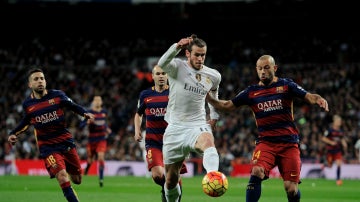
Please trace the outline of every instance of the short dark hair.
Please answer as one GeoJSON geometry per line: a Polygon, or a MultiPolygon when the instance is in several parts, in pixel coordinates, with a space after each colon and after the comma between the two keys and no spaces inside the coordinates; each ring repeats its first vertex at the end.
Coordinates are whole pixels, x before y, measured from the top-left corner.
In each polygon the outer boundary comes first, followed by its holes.
{"type": "Polygon", "coordinates": [[[197,35],[196,34],[192,34],[191,37],[193,39],[191,43],[188,44],[187,49],[187,50],[191,52],[193,44],[194,45],[195,45],[201,48],[204,47],[208,46],[207,45],[206,42],[202,39],[197,37],[197,35]]]}
{"type": "Polygon", "coordinates": [[[27,76],[27,77],[30,82],[30,76],[34,73],[39,72],[43,73],[43,70],[40,68],[36,67],[33,67],[28,71],[27,76]]]}

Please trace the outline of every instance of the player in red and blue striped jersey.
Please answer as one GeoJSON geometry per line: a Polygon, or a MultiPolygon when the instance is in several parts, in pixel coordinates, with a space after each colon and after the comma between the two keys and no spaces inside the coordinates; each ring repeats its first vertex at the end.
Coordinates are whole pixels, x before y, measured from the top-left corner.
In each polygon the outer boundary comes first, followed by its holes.
{"type": "Polygon", "coordinates": [[[284,186],[287,196],[289,202],[296,202],[300,201],[300,191],[297,186],[300,182],[300,170],[301,166],[300,151],[298,146],[299,142],[299,132],[294,121],[293,110],[293,99],[298,98],[303,99],[311,104],[317,104],[326,111],[329,111],[327,101],[318,94],[309,93],[289,78],[280,78],[274,75],[278,68],[273,57],[269,55],[263,55],[257,60],[256,67],[257,73],[260,80],[258,84],[251,85],[241,92],[231,100],[217,100],[208,95],[207,100],[216,108],[220,110],[231,111],[245,105],[250,107],[253,112],[256,122],[258,130],[258,135],[254,152],[253,153],[251,174],[246,193],[246,202],[257,202],[261,194],[261,182],[269,177],[269,172],[277,165],[284,182],[284,186]]]}
{"type": "Polygon", "coordinates": [[[45,166],[48,171],[51,178],[56,178],[66,198],[70,202],[75,202],[79,201],[77,194],[71,185],[70,180],[76,184],[81,184],[81,176],[82,172],[79,158],[74,140],[72,135],[67,129],[67,124],[65,118],[65,108],[70,110],[86,119],[93,119],[93,114],[89,113],[86,109],[72,101],[63,91],[52,89],[46,90],[46,80],[43,72],[40,68],[30,69],[28,76],[28,85],[32,92],[30,96],[25,99],[22,106],[24,111],[24,115],[17,127],[10,132],[8,140],[13,146],[17,141],[19,135],[27,130],[31,124],[33,125],[38,147],[40,154],[40,158],[44,159],[45,166]]]}
{"type": "Polygon", "coordinates": [[[86,149],[87,149],[87,165],[84,172],[86,176],[94,160],[96,159],[98,160],[99,168],[98,172],[99,176],[99,183],[100,187],[103,187],[104,180],[105,158],[105,153],[107,149],[107,137],[112,131],[108,124],[108,111],[102,107],[103,103],[101,96],[96,95],[93,98],[89,112],[94,115],[94,120],[87,120],[80,123],[80,128],[84,128],[87,124],[88,128],[88,141],[86,149]]]}
{"type": "MultiPolygon", "coordinates": [[[[146,158],[148,169],[152,174],[152,178],[155,183],[162,187],[162,201],[166,201],[164,194],[164,184],[165,182],[163,156],[162,150],[163,144],[163,135],[168,124],[164,119],[168,103],[169,87],[167,84],[167,75],[159,66],[155,66],[152,71],[152,76],[155,85],[145,90],[141,91],[138,102],[137,111],[134,118],[135,134],[135,140],[139,142],[143,140],[141,128],[143,115],[145,115],[146,119],[145,126],[146,130],[145,137],[146,158]]],[[[186,165],[184,163],[180,173],[182,174],[187,172],[186,165]]]]}
{"type": "Polygon", "coordinates": [[[336,166],[337,164],[336,177],[336,184],[340,186],[341,184],[342,186],[341,173],[341,166],[343,162],[343,152],[347,152],[347,144],[344,131],[342,128],[342,120],[341,116],[337,114],[333,116],[333,121],[331,127],[328,128],[324,133],[322,140],[326,145],[326,155],[327,167],[331,168],[335,160],[336,166]]]}

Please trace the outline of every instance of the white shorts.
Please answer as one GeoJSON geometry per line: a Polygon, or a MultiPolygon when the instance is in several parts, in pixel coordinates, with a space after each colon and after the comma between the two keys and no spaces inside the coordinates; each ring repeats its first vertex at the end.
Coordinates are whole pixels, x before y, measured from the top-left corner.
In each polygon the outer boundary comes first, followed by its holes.
{"type": "Polygon", "coordinates": [[[169,124],[166,129],[164,134],[163,141],[163,152],[164,164],[172,164],[177,162],[182,161],[192,152],[200,152],[195,149],[195,145],[198,138],[201,134],[206,132],[212,134],[212,130],[209,124],[200,125],[196,126],[190,126],[192,127],[187,126],[171,125],[169,124]]]}

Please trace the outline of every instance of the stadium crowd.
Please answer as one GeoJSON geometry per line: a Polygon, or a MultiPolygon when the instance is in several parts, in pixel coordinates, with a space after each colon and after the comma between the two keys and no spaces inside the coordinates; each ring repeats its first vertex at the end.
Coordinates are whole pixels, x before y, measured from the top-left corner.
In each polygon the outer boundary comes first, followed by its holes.
{"type": "MultiPolygon", "coordinates": [[[[65,38],[61,46],[54,44],[47,44],[38,39],[34,39],[12,50],[8,49],[0,49],[0,73],[3,77],[0,83],[1,94],[0,101],[1,130],[0,135],[0,157],[2,161],[12,154],[21,159],[37,159],[38,155],[34,136],[30,130],[24,135],[16,146],[12,147],[7,142],[8,133],[20,120],[22,113],[21,102],[30,92],[23,83],[27,83],[26,72],[29,64],[37,64],[43,66],[48,79],[50,80],[48,88],[62,89],[79,104],[90,107],[90,102],[93,95],[103,95],[104,107],[109,110],[110,123],[113,132],[108,138],[108,150],[106,154],[106,160],[133,161],[143,161],[142,151],[138,143],[134,139],[133,115],[135,114],[138,93],[153,83],[145,76],[150,73],[153,64],[148,61],[154,61],[156,51],[142,52],[138,54],[139,46],[144,47],[149,41],[138,39],[134,45],[128,44],[114,46],[106,40],[98,41],[87,40],[71,41],[65,38]]],[[[328,114],[317,108],[312,108],[306,103],[300,102],[293,104],[297,109],[294,116],[301,132],[301,147],[303,162],[321,162],[323,157],[324,145],[321,141],[321,136],[331,122],[332,115],[339,114],[344,118],[344,128],[349,146],[346,156],[346,163],[353,163],[357,161],[359,155],[354,146],[356,141],[360,138],[360,83],[358,79],[360,75],[360,64],[344,62],[328,63],[307,63],[300,61],[296,63],[280,63],[278,75],[291,78],[306,88],[314,92],[319,92],[328,100],[332,110],[328,114]]],[[[222,116],[215,134],[216,138],[216,145],[220,152],[223,169],[228,169],[233,160],[243,163],[249,162],[256,133],[256,128],[253,117],[250,111],[245,108],[237,112],[222,116]]],[[[229,98],[253,82],[257,82],[254,65],[251,57],[248,61],[229,60],[226,64],[210,64],[222,73],[222,80],[219,98],[229,98]]],[[[85,145],[87,140],[86,131],[78,129],[80,118],[68,116],[69,129],[75,136],[81,158],[86,159],[85,145]]],[[[159,41],[151,41],[160,49],[166,50],[162,45],[167,43],[159,41]]]]}
{"type": "MultiPolygon", "coordinates": [[[[0,163],[9,158],[30,159],[38,158],[34,135],[30,129],[26,135],[22,135],[19,143],[12,147],[7,142],[8,133],[20,120],[22,113],[21,102],[31,92],[26,87],[26,73],[29,65],[40,65],[44,68],[48,83],[48,88],[62,89],[79,104],[89,107],[93,95],[101,95],[109,114],[112,133],[108,138],[107,160],[143,161],[142,150],[134,138],[134,116],[139,92],[152,84],[148,76],[155,61],[179,35],[184,36],[184,27],[207,41],[209,48],[206,62],[212,67],[217,68],[222,75],[219,98],[229,99],[252,82],[256,82],[255,62],[259,55],[270,54],[274,56],[279,66],[278,76],[285,76],[293,79],[311,92],[318,92],[328,100],[331,111],[326,113],[303,102],[294,103],[295,118],[301,134],[301,144],[302,158],[304,162],[322,162],[325,144],[321,142],[321,136],[331,123],[331,115],[338,114],[343,117],[347,140],[349,147],[345,158],[346,163],[359,163],[359,153],[354,146],[360,135],[360,65],[358,32],[346,27],[351,21],[356,12],[347,11],[340,15],[332,15],[339,12],[339,3],[327,4],[327,12],[318,17],[318,10],[316,6],[305,7],[313,1],[279,1],[275,4],[257,1],[252,4],[245,2],[213,5],[209,4],[184,4],[138,5],[134,6],[109,4],[110,6],[79,4],[79,8],[62,4],[53,8],[42,3],[37,6],[29,3],[19,5],[15,3],[2,5],[0,14],[3,20],[4,31],[0,40],[0,90],[0,163]],[[158,21],[175,26],[168,33],[159,28],[158,21]],[[51,24],[44,20],[44,16],[50,16],[51,24]],[[199,21],[206,21],[204,25],[199,26],[199,21]],[[146,19],[138,16],[149,16],[146,19]],[[25,13],[26,17],[17,13],[25,13]],[[260,29],[252,30],[254,26],[260,29]],[[265,16],[252,16],[260,14],[265,16]]],[[[234,159],[241,164],[249,162],[256,134],[255,123],[251,112],[245,108],[233,113],[222,116],[215,131],[216,145],[220,153],[223,169],[228,169],[234,159]]],[[[75,136],[81,158],[86,159],[86,131],[78,129],[80,118],[68,116],[69,129],[75,136]]]]}

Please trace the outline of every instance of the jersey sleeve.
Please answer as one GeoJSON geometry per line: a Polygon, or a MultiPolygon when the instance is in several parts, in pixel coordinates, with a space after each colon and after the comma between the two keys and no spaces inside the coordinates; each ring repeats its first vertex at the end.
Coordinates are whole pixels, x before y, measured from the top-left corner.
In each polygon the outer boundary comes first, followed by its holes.
{"type": "Polygon", "coordinates": [[[288,79],[288,84],[289,88],[294,96],[301,98],[304,98],[307,92],[304,88],[299,85],[292,80],[290,79],[288,79]]]}
{"type": "Polygon", "coordinates": [[[19,123],[14,129],[10,131],[9,135],[11,134],[15,134],[17,136],[24,132],[29,128],[30,124],[30,117],[27,115],[26,110],[26,106],[24,102],[22,106],[24,111],[23,116],[19,123]]]}
{"type": "Polygon", "coordinates": [[[137,112],[139,115],[143,115],[145,113],[146,105],[144,101],[145,97],[146,97],[145,95],[145,91],[142,91],[139,96],[137,107],[137,112]]]}
{"type": "Polygon", "coordinates": [[[68,108],[72,111],[81,116],[82,116],[89,111],[88,110],[76,103],[63,92],[61,91],[59,91],[62,105],[63,105],[68,108]]]}
{"type": "Polygon", "coordinates": [[[238,107],[244,105],[248,105],[250,103],[249,100],[249,87],[243,90],[239,93],[232,99],[231,100],[236,107],[238,107]]]}
{"type": "Polygon", "coordinates": [[[177,66],[175,61],[173,60],[177,54],[182,50],[180,49],[176,49],[177,43],[174,43],[160,58],[158,62],[158,66],[160,66],[163,70],[165,72],[171,77],[176,77],[176,68],[177,66]]]}

